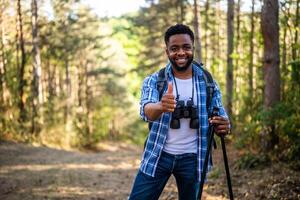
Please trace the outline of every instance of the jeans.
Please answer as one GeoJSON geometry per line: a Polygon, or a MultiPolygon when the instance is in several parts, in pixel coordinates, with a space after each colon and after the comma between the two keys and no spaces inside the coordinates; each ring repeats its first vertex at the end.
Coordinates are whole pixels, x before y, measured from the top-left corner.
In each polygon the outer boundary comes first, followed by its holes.
{"type": "Polygon", "coordinates": [[[178,192],[179,200],[196,200],[199,190],[200,183],[197,180],[197,155],[192,153],[188,153],[179,155],[174,155],[164,152],[162,152],[161,156],[158,162],[155,177],[150,176],[145,174],[139,170],[135,179],[130,196],[129,195],[129,200],[157,200],[162,192],[171,174],[173,174],[176,180],[178,192]]]}

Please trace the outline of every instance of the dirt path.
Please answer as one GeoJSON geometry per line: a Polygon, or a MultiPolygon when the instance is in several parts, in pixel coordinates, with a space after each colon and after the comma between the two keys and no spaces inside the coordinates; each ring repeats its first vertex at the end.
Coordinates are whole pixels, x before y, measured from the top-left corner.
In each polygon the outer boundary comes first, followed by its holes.
{"type": "MultiPolygon", "coordinates": [[[[29,145],[6,142],[0,143],[0,200],[9,200],[61,199],[115,200],[122,200],[126,199],[130,191],[132,183],[140,162],[140,157],[142,149],[131,145],[118,143],[118,144],[106,143],[101,146],[101,151],[97,153],[59,150],[43,147],[34,147],[29,145]]],[[[281,168],[277,167],[259,171],[243,171],[239,170],[232,173],[234,192],[237,199],[300,199],[300,188],[299,173],[296,173],[288,171],[283,174],[281,178],[276,176],[276,173],[282,173],[281,168]],[[283,183],[282,178],[287,179],[287,181],[283,183]],[[285,192],[282,198],[281,192],[285,192]],[[272,185],[267,185],[270,181],[272,185]],[[289,196],[285,193],[289,191],[289,196]]],[[[220,160],[218,151],[215,159],[218,166],[211,175],[208,186],[205,186],[205,193],[208,200],[212,199],[219,200],[226,199],[227,193],[226,184],[223,173],[223,166],[219,164],[220,160]]],[[[177,193],[174,179],[171,178],[164,191],[160,199],[165,200],[173,200],[177,199],[177,193]]]]}

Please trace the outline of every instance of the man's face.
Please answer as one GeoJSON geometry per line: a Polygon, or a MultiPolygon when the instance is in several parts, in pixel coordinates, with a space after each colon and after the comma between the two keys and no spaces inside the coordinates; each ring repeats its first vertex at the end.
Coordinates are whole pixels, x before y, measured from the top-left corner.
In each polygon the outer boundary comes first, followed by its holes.
{"type": "Polygon", "coordinates": [[[177,35],[172,35],[169,39],[167,46],[166,52],[170,61],[171,62],[173,67],[178,71],[186,71],[189,67],[191,64],[193,60],[193,43],[189,35],[187,34],[175,34],[177,35]]]}

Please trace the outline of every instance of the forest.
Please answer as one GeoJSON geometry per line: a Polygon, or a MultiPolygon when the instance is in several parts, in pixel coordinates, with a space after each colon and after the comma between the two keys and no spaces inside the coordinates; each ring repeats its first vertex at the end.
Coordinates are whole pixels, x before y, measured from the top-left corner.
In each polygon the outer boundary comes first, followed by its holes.
{"type": "MultiPolygon", "coordinates": [[[[0,0],[0,142],[0,147],[5,142],[23,143],[62,149],[77,149],[85,151],[96,151],[99,144],[107,142],[112,145],[123,143],[142,147],[148,132],[148,124],[141,120],[139,114],[139,105],[142,84],[145,77],[165,66],[168,61],[165,51],[164,34],[168,27],[177,23],[188,24],[195,32],[195,44],[194,59],[204,65],[218,83],[222,92],[224,105],[231,121],[231,133],[226,139],[227,146],[239,155],[234,162],[234,169],[260,169],[272,163],[283,163],[299,177],[300,165],[300,38],[300,0],[155,0],[145,0],[145,4],[137,11],[118,16],[100,17],[82,0],[0,0]]],[[[292,186],[294,193],[290,197],[261,197],[261,199],[292,199],[300,197],[300,188],[296,184],[292,186]]]]}

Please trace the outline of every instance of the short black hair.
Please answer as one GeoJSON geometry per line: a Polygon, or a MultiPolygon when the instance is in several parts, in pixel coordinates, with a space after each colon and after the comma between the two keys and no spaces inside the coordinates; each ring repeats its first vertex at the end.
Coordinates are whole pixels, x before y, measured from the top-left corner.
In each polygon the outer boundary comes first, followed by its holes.
{"type": "Polygon", "coordinates": [[[164,39],[165,41],[166,46],[169,41],[169,39],[172,35],[181,34],[188,34],[190,37],[193,43],[194,43],[194,34],[192,30],[186,25],[182,24],[176,24],[176,25],[169,27],[165,33],[164,39]]]}

